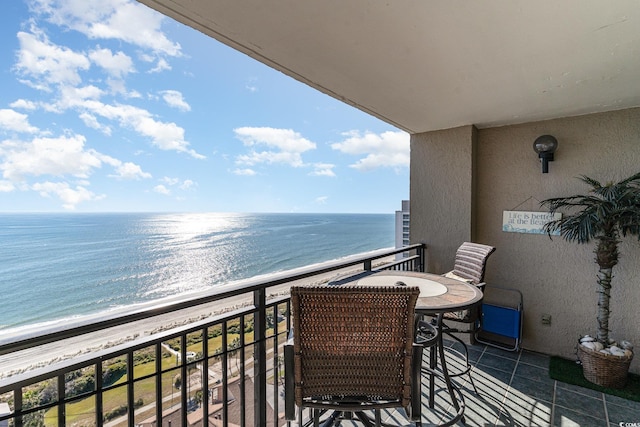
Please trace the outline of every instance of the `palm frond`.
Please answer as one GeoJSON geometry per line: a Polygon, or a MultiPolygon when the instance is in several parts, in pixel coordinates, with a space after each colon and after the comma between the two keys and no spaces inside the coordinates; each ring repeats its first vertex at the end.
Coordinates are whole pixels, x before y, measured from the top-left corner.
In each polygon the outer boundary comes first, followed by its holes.
{"type": "Polygon", "coordinates": [[[633,235],[637,236],[640,240],[640,198],[633,203],[620,209],[616,216],[616,220],[622,236],[633,235]]]}
{"type": "Polygon", "coordinates": [[[600,203],[600,199],[596,197],[588,195],[576,195],[576,196],[553,198],[548,199],[541,202],[541,206],[548,208],[550,212],[554,212],[561,208],[576,207],[586,207],[594,205],[600,203]]]}
{"type": "Polygon", "coordinates": [[[636,186],[640,185],[640,172],[639,172],[619,182],[619,184],[623,185],[624,186],[636,186]]]}
{"type": "Polygon", "coordinates": [[[590,186],[589,194],[564,197],[549,198],[541,202],[541,206],[546,208],[553,213],[559,210],[568,210],[562,219],[550,222],[545,225],[543,230],[550,235],[557,231],[565,240],[586,243],[595,238],[606,236],[611,237],[619,235],[636,235],[640,238],[640,172],[630,177],[617,183],[611,183],[603,186],[599,181],[584,175],[578,178],[590,186]]]}
{"type": "Polygon", "coordinates": [[[582,175],[577,178],[584,182],[588,185],[592,187],[593,189],[597,189],[602,187],[601,183],[598,181],[585,175],[582,175]]]}

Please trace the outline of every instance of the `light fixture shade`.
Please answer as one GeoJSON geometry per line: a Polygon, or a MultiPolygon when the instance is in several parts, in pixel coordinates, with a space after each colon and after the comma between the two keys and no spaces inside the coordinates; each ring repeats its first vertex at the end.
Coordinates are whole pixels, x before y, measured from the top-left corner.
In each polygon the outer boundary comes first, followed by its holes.
{"type": "Polygon", "coordinates": [[[535,140],[533,144],[534,151],[537,153],[542,163],[542,173],[548,173],[548,163],[554,160],[554,153],[558,146],[558,141],[554,136],[550,135],[542,135],[535,140]]]}
{"type": "Polygon", "coordinates": [[[551,135],[542,135],[535,140],[533,146],[534,150],[539,154],[544,153],[553,153],[557,150],[558,143],[557,139],[551,135]]]}

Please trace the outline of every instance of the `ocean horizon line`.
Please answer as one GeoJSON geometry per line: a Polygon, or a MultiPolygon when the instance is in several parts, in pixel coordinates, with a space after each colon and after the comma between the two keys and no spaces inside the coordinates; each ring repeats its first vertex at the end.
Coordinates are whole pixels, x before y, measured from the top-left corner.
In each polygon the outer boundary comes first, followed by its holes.
{"type": "Polygon", "coordinates": [[[318,214],[296,213],[283,214],[195,213],[84,213],[0,214],[0,292],[7,301],[12,301],[0,313],[0,331],[36,324],[43,326],[97,312],[106,312],[175,295],[184,295],[192,291],[207,290],[240,280],[267,275],[370,251],[394,246],[394,214],[318,214]]]}
{"type": "Polygon", "coordinates": [[[18,215],[22,214],[31,215],[47,215],[51,214],[55,215],[62,214],[76,215],[93,214],[139,214],[148,215],[181,214],[218,214],[229,215],[233,214],[244,215],[309,215],[394,215],[396,211],[390,212],[316,212],[312,211],[298,212],[264,211],[266,212],[254,211],[248,211],[244,212],[234,211],[208,211],[204,210],[200,211],[69,211],[65,210],[55,211],[0,211],[0,215],[18,215]]]}

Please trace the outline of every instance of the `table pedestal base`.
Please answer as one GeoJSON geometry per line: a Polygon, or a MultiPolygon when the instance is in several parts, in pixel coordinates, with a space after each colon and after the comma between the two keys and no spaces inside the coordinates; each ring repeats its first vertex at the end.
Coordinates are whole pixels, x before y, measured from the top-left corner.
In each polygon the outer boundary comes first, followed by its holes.
{"type": "MultiPolygon", "coordinates": [[[[455,424],[461,420],[464,422],[464,415],[465,405],[462,393],[457,386],[451,381],[451,376],[448,371],[444,348],[442,330],[442,324],[443,313],[438,313],[436,320],[436,327],[438,332],[437,337],[437,342],[436,346],[431,348],[429,354],[429,368],[423,368],[423,372],[427,373],[430,376],[429,381],[429,407],[434,409],[435,399],[435,378],[440,377],[444,380],[453,406],[456,412],[454,416],[446,422],[439,425],[442,427],[450,426],[455,424]],[[436,371],[438,358],[442,369],[442,374],[436,371]]],[[[460,374],[468,373],[467,371],[460,374]]]]}

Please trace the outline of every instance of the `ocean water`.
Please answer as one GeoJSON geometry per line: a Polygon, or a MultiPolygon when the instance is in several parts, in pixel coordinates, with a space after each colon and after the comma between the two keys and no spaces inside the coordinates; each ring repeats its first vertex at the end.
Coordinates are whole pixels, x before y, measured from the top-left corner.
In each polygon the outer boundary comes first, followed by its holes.
{"type": "Polygon", "coordinates": [[[111,213],[107,214],[0,214],[0,295],[3,303],[0,309],[0,332],[21,326],[37,324],[94,313],[192,291],[205,289],[233,281],[286,270],[377,249],[394,247],[394,216],[390,214],[268,214],[196,213],[174,214],[111,213]]]}

